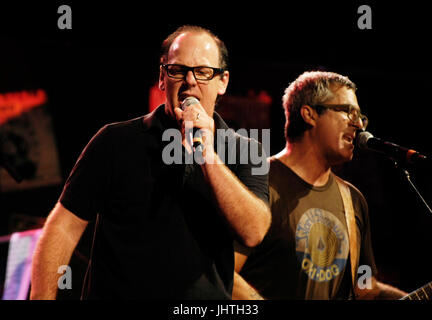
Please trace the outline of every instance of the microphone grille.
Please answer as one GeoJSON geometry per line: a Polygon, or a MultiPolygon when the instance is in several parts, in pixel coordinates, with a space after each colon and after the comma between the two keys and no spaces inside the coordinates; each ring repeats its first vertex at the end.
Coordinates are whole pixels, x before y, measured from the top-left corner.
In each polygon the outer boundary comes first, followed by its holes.
{"type": "Polygon", "coordinates": [[[367,149],[367,141],[371,138],[373,138],[373,136],[370,132],[364,131],[360,133],[359,133],[357,137],[357,146],[362,149],[367,149]]]}
{"type": "Polygon", "coordinates": [[[187,97],[182,103],[182,108],[183,110],[187,107],[191,105],[198,104],[199,104],[199,102],[197,98],[193,97],[187,97]]]}

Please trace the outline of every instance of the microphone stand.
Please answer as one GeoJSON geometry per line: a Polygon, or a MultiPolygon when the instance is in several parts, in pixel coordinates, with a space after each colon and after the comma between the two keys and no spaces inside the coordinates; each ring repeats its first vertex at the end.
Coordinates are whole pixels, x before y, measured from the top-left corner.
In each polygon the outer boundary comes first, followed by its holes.
{"type": "Polygon", "coordinates": [[[397,169],[400,169],[403,174],[415,192],[422,201],[423,203],[426,207],[430,214],[431,213],[432,215],[432,210],[427,203],[412,181],[410,177],[410,175],[406,168],[402,166],[395,160],[394,159],[394,164],[397,169]]]}

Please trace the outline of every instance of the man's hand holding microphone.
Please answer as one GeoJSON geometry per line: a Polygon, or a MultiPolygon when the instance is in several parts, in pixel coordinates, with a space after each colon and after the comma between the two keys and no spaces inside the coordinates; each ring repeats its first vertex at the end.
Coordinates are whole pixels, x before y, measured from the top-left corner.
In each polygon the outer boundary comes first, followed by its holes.
{"type": "MultiPolygon", "coordinates": [[[[207,114],[207,113],[200,103],[198,99],[192,96],[187,96],[181,104],[181,108],[175,108],[174,110],[177,120],[181,127],[182,137],[182,142],[186,149],[190,153],[194,152],[196,161],[200,158],[207,163],[213,163],[211,157],[215,155],[214,148],[214,134],[215,130],[213,118],[207,114]]],[[[203,164],[199,160],[198,163],[203,164]]]]}

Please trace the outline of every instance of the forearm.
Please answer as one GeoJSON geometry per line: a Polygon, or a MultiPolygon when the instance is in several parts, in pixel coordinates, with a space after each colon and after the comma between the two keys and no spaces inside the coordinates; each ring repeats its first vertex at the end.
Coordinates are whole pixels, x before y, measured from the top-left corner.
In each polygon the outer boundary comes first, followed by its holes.
{"type": "Polygon", "coordinates": [[[270,226],[271,216],[268,206],[243,185],[239,179],[230,171],[220,159],[216,153],[212,154],[213,159],[207,162],[202,166],[204,174],[211,187],[217,204],[228,223],[246,246],[251,247],[255,246],[261,242],[270,226]]]}
{"type": "Polygon", "coordinates": [[[49,217],[45,225],[41,236],[36,247],[33,258],[32,269],[31,290],[30,299],[35,300],[51,300],[56,298],[58,286],[58,279],[62,276],[58,272],[60,266],[64,265],[68,265],[73,252],[87,223],[80,221],[78,225],[74,222],[63,218],[56,210],[57,206],[49,217]]]}
{"type": "Polygon", "coordinates": [[[357,299],[366,300],[384,300],[399,299],[408,294],[407,293],[397,288],[387,284],[377,281],[375,277],[372,277],[372,287],[369,289],[356,289],[356,293],[357,299]]]}
{"type": "Polygon", "coordinates": [[[264,298],[259,294],[257,290],[253,288],[250,284],[248,284],[244,278],[240,276],[237,272],[234,272],[234,283],[232,297],[233,300],[264,300],[264,298]]]}
{"type": "Polygon", "coordinates": [[[30,298],[40,300],[52,300],[56,298],[58,286],[58,280],[61,275],[58,272],[58,268],[62,265],[67,265],[74,250],[65,250],[65,246],[60,246],[61,241],[57,241],[61,236],[58,229],[47,228],[41,237],[34,254],[32,268],[31,293],[30,298]]]}
{"type": "Polygon", "coordinates": [[[399,299],[408,294],[408,293],[390,285],[377,281],[377,285],[379,292],[377,299],[389,299],[387,300],[394,299],[399,299]]]}

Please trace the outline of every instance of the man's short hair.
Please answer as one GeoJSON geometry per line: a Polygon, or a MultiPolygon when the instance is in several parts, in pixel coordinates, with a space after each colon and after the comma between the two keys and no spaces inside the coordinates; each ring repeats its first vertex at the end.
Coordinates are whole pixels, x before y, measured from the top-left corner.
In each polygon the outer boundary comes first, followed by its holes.
{"type": "Polygon", "coordinates": [[[335,96],[331,88],[334,85],[345,86],[355,91],[357,86],[347,77],[333,72],[313,71],[309,71],[302,74],[286,88],[282,101],[286,119],[285,128],[285,136],[287,141],[293,141],[303,136],[303,133],[310,127],[304,120],[301,115],[300,110],[303,105],[307,105],[312,106],[324,103],[335,96]]]}
{"type": "MultiPolygon", "coordinates": [[[[223,69],[227,71],[228,65],[228,51],[223,41],[218,38],[214,33],[207,29],[199,26],[191,25],[185,25],[180,27],[175,31],[168,36],[162,43],[160,54],[160,63],[166,63],[168,59],[168,53],[171,46],[174,40],[180,35],[187,32],[204,33],[208,34],[216,43],[219,49],[219,65],[218,67],[223,69]]],[[[214,66],[212,67],[216,67],[218,66],[214,66]]]]}

